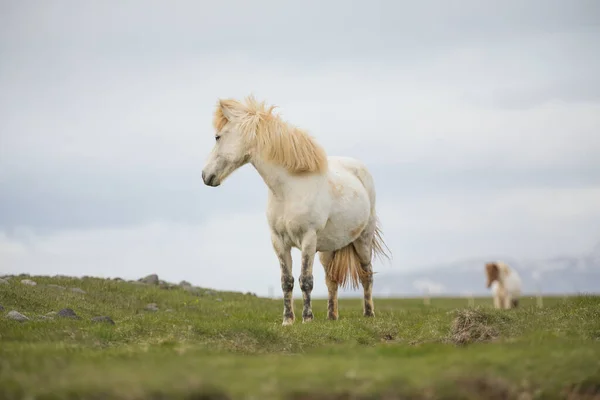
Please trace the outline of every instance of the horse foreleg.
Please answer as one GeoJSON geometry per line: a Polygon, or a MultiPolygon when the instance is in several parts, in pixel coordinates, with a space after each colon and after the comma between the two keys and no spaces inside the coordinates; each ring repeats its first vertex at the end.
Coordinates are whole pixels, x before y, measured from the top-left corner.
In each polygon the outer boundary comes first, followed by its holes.
{"type": "Polygon", "coordinates": [[[317,237],[315,231],[305,236],[302,242],[302,262],[301,273],[299,281],[303,296],[304,303],[303,308],[303,322],[309,322],[313,320],[313,313],[311,307],[311,293],[313,289],[314,280],[313,279],[313,264],[316,251],[317,237]]]}
{"type": "Polygon", "coordinates": [[[272,244],[279,260],[281,271],[281,285],[283,293],[284,306],[283,315],[283,320],[282,325],[289,325],[293,324],[295,319],[293,305],[293,294],[294,280],[292,272],[292,266],[291,247],[287,246],[279,236],[272,234],[272,244]]]}
{"type": "Polygon", "coordinates": [[[499,293],[495,293],[494,296],[493,300],[493,304],[495,309],[500,309],[501,307],[501,297],[499,293]]]}
{"type": "Polygon", "coordinates": [[[326,279],[326,283],[328,290],[328,301],[327,316],[329,320],[338,320],[338,283],[333,281],[329,278],[328,269],[332,261],[334,253],[332,252],[320,252],[319,255],[320,261],[323,266],[325,270],[326,279]]]}
{"type": "Polygon", "coordinates": [[[506,309],[511,309],[512,307],[512,298],[510,294],[508,293],[506,293],[503,299],[503,308],[506,309]]]}

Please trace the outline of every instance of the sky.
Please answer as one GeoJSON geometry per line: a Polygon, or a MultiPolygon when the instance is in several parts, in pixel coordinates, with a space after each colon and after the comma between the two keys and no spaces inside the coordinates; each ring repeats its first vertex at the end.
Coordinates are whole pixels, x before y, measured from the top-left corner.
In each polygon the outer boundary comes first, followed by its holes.
{"type": "MultiPolygon", "coordinates": [[[[266,216],[267,188],[250,164],[237,171],[218,188],[205,187],[200,174],[214,141],[212,115],[218,98],[254,96],[276,106],[284,119],[310,132],[330,155],[354,156],[367,164],[376,182],[378,211],[386,241],[394,256],[391,262],[375,262],[375,271],[400,273],[475,257],[541,258],[589,252],[600,240],[600,9],[598,1],[513,1],[309,1],[297,2],[228,0],[218,2],[133,0],[72,2],[52,0],[0,1],[0,274],[86,275],[135,279],[154,272],[167,281],[185,280],[210,288],[281,294],[279,266],[271,246],[266,216]]],[[[326,293],[322,267],[315,261],[315,296],[326,293]]],[[[299,250],[293,252],[295,278],[299,275],[299,250]]]]}

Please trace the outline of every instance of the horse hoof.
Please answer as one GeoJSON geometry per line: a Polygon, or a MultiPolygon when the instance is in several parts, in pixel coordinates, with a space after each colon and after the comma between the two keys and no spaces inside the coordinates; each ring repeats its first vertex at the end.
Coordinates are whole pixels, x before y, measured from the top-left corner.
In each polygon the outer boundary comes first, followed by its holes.
{"type": "Polygon", "coordinates": [[[293,319],[284,319],[283,323],[282,321],[282,326],[288,326],[293,325],[294,321],[293,319]]]}
{"type": "Polygon", "coordinates": [[[367,312],[369,313],[364,313],[364,316],[367,317],[375,317],[375,313],[373,312],[367,312]]]}
{"type": "Polygon", "coordinates": [[[314,318],[313,313],[311,312],[309,312],[303,315],[303,323],[311,322],[314,318]]]}

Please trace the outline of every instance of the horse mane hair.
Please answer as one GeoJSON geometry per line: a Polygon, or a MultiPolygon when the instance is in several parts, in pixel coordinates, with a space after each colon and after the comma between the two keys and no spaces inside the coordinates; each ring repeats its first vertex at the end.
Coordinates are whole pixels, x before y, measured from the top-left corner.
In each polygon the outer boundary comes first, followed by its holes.
{"type": "Polygon", "coordinates": [[[260,103],[251,95],[245,98],[245,104],[233,99],[220,99],[213,117],[213,125],[217,132],[221,131],[228,122],[234,123],[246,142],[255,152],[266,160],[278,164],[286,169],[291,173],[323,173],[327,168],[327,156],[323,148],[306,132],[288,123],[272,113],[276,106],[267,107],[264,101],[260,103]]]}
{"type": "Polygon", "coordinates": [[[490,281],[497,280],[501,284],[503,284],[504,280],[510,273],[510,267],[506,263],[499,261],[491,262],[486,264],[486,275],[490,281]]]}

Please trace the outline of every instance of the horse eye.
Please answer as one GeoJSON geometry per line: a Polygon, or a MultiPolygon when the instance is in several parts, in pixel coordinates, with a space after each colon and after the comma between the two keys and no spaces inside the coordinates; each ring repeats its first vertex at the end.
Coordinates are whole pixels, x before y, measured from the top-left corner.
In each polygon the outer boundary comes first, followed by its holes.
{"type": "Polygon", "coordinates": [[[216,136],[215,139],[217,142],[220,138],[220,136],[216,136]]]}

